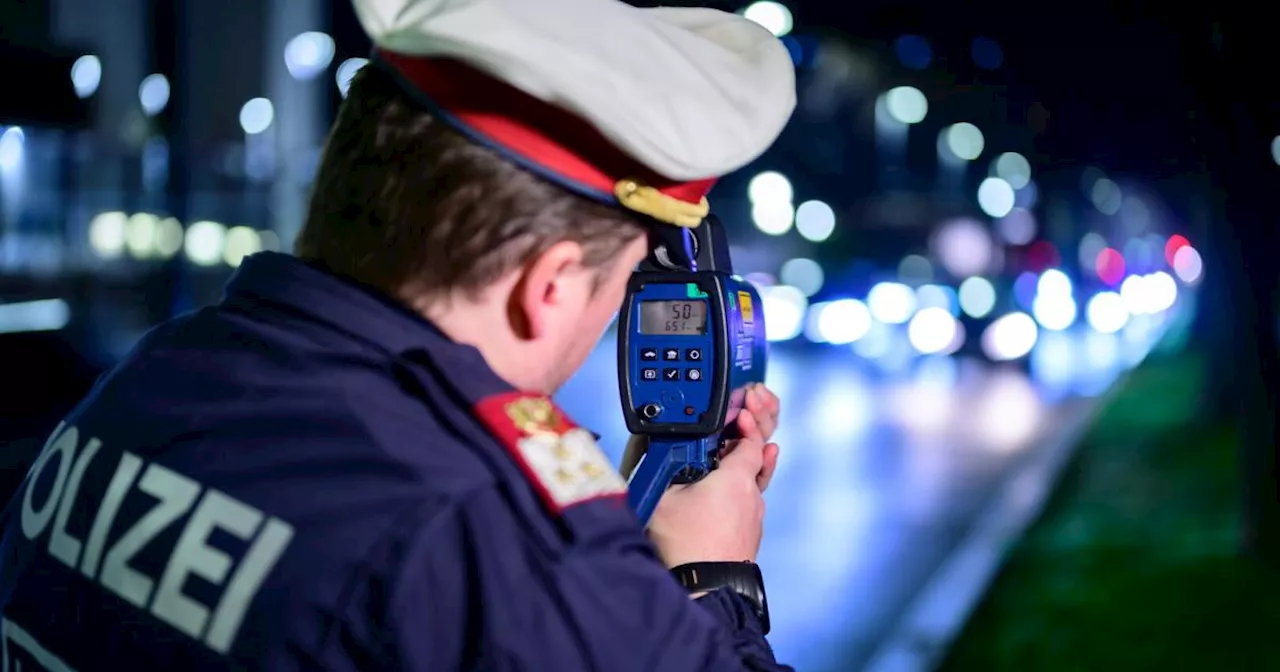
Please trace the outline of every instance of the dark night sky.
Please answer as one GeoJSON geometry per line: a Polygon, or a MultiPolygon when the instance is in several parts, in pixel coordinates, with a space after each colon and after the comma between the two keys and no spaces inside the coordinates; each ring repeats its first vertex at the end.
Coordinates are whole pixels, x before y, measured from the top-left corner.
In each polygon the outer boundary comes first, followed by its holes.
{"type": "MultiPolygon", "coordinates": [[[[909,3],[898,0],[789,0],[800,32],[814,26],[837,28],[858,39],[887,42],[905,33],[919,34],[930,40],[941,66],[997,87],[1013,83],[1010,93],[1016,104],[1042,103],[1050,112],[1049,131],[1037,141],[1040,153],[1065,163],[1104,163],[1114,170],[1157,177],[1200,169],[1199,145],[1193,141],[1199,94],[1215,34],[1211,7],[1132,1],[1083,0],[1071,3],[1042,3],[993,0],[958,3],[909,3]],[[991,36],[1003,46],[1006,66],[994,74],[975,73],[968,56],[970,41],[977,36],[991,36]]],[[[736,10],[742,2],[716,2],[631,0],[633,5],[702,5],[736,10]]]]}
{"type": "Polygon", "coordinates": [[[887,2],[826,3],[804,2],[804,19],[834,25],[855,26],[858,33],[885,38],[911,31],[931,39],[950,67],[962,73],[968,67],[969,40],[977,36],[992,36],[1004,47],[1005,70],[990,77],[1017,83],[1016,98],[1031,98],[1042,103],[1050,112],[1048,133],[1040,139],[1039,152],[1065,162],[1090,162],[1102,159],[1114,170],[1159,174],[1195,168],[1195,160],[1187,150],[1187,113],[1195,98],[1180,61],[1195,51],[1209,49],[1212,32],[1210,21],[1144,8],[1137,2],[1018,3],[1004,2],[937,3],[938,10],[887,2]]]}

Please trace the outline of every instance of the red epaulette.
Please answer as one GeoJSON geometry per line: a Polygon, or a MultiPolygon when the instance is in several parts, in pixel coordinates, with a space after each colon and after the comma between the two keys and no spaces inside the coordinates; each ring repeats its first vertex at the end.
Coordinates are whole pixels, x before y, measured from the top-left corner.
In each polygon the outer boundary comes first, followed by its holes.
{"type": "Polygon", "coordinates": [[[556,515],[568,508],[594,499],[626,496],[627,485],[603,452],[590,432],[578,426],[547,396],[533,393],[509,392],[485,398],[474,405],[474,413],[513,457],[548,508],[556,515]]]}

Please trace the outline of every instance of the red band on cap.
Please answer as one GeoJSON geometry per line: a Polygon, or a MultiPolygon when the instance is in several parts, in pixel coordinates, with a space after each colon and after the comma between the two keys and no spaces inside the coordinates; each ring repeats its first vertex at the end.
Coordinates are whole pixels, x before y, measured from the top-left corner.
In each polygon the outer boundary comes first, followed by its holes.
{"type": "Polygon", "coordinates": [[[619,180],[634,179],[668,196],[690,204],[699,204],[715,183],[715,178],[687,181],[676,181],[659,175],[620,150],[588,122],[568,111],[547,103],[456,60],[409,56],[379,49],[376,57],[395,69],[410,84],[458,122],[500,148],[573,184],[598,192],[597,196],[615,204],[614,187],[619,180]]]}

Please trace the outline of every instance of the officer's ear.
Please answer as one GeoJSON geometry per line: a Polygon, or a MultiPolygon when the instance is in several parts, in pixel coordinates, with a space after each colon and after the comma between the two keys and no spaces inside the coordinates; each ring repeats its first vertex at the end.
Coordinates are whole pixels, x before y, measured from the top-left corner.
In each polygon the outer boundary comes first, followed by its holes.
{"type": "Polygon", "coordinates": [[[566,311],[577,311],[589,299],[592,285],[590,272],[582,266],[584,248],[576,242],[564,241],[555,244],[525,264],[521,277],[512,293],[509,312],[513,327],[521,338],[531,340],[542,338],[565,327],[560,321],[573,317],[566,311]]]}

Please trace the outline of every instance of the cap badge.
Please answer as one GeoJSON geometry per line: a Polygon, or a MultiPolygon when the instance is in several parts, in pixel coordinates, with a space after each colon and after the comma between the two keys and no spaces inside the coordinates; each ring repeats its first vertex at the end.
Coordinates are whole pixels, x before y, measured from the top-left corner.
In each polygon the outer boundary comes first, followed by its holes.
{"type": "Polygon", "coordinates": [[[685,228],[697,228],[710,211],[709,203],[705,197],[701,198],[699,203],[695,204],[680,200],[663,193],[657,189],[645,185],[633,179],[624,179],[615,183],[614,194],[623,207],[665,223],[685,228]]]}

